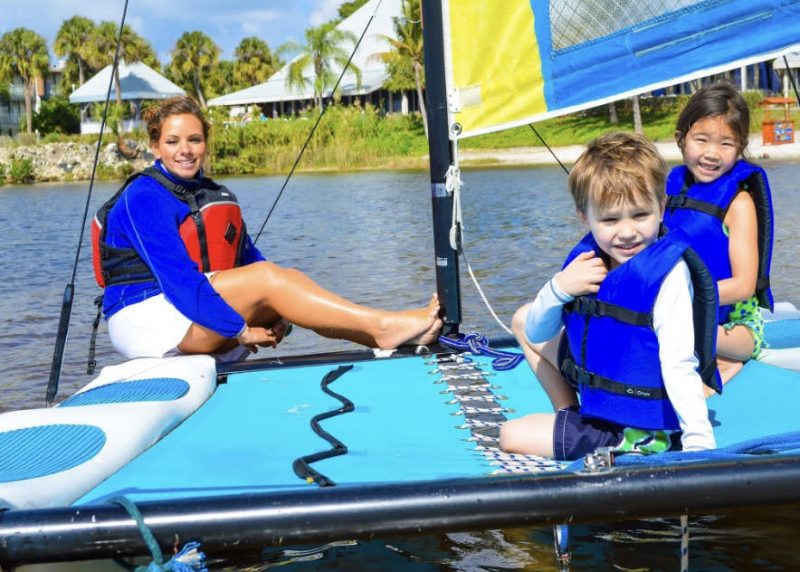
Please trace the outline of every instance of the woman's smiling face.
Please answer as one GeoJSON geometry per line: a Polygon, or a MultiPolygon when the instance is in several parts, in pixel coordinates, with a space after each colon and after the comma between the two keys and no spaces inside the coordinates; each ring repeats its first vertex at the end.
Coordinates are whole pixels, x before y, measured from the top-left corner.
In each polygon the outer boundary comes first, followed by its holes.
{"type": "Polygon", "coordinates": [[[193,115],[187,113],[168,116],[163,122],[161,129],[161,135],[158,141],[152,144],[152,150],[157,159],[160,159],[165,168],[176,176],[185,179],[191,179],[195,177],[204,164],[207,150],[205,138],[201,121],[193,115]]]}

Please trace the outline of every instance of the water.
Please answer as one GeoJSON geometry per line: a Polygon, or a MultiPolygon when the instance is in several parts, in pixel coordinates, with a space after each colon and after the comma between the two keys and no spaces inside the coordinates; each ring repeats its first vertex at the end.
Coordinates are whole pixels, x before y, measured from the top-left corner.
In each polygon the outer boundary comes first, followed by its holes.
{"type": "MultiPolygon", "coordinates": [[[[357,302],[389,309],[423,305],[435,289],[428,175],[420,172],[297,175],[290,183],[257,244],[269,260],[302,269],[320,284],[357,302]]],[[[6,277],[0,285],[0,411],[43,406],[63,292],[71,278],[88,184],[80,183],[0,187],[0,224],[3,240],[0,263],[6,277]]],[[[492,306],[506,325],[517,307],[526,302],[555,271],[581,233],[560,167],[465,171],[463,203],[466,257],[492,306]]],[[[298,553],[269,549],[262,553],[212,561],[213,569],[264,570],[276,566],[307,570],[556,570],[549,527],[468,533],[430,535],[339,544],[298,553]]],[[[799,568],[794,529],[800,522],[800,506],[692,519],[691,565],[693,570],[793,570],[799,568]]],[[[571,532],[574,570],[678,570],[679,545],[677,518],[608,526],[573,526],[571,532]]],[[[776,299],[800,303],[800,267],[795,230],[800,214],[800,202],[794,182],[800,179],[800,163],[766,164],[774,196],[777,225],[772,281],[776,299]]],[[[92,278],[88,236],[84,236],[75,282],[76,292],[59,393],[60,400],[91,380],[85,373],[94,297],[100,293],[92,278]]],[[[229,178],[224,181],[241,200],[250,232],[256,234],[283,181],[282,177],[229,178]]],[[[462,262],[463,331],[479,330],[492,336],[503,333],[482,302],[462,262]]],[[[354,346],[296,330],[278,350],[282,355],[348,349],[354,346]]],[[[119,362],[101,325],[97,348],[99,366],[119,362]]],[[[116,190],[116,182],[96,184],[89,213],[116,190]]],[[[91,565],[91,569],[120,569],[109,562],[91,565]]]]}

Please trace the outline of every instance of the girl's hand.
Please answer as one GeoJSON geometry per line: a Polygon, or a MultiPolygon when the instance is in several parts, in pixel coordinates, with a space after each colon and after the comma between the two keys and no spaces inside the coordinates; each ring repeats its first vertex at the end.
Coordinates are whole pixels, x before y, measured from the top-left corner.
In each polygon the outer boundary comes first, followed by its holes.
{"type": "Polygon", "coordinates": [[[575,297],[587,294],[593,294],[598,292],[601,283],[605,278],[608,272],[605,264],[600,257],[595,256],[594,251],[580,253],[565,269],[555,275],[555,279],[558,286],[563,292],[571,296],[575,297]]]}

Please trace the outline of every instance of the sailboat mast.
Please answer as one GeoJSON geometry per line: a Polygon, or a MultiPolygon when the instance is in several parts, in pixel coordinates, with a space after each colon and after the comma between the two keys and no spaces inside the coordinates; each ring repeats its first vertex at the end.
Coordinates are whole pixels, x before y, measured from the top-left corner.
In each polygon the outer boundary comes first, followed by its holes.
{"type": "Polygon", "coordinates": [[[431,181],[435,261],[438,297],[442,308],[443,335],[457,334],[461,318],[461,306],[458,252],[452,248],[449,237],[453,218],[453,195],[446,190],[445,177],[452,160],[452,150],[448,135],[448,125],[444,52],[442,4],[443,0],[421,0],[422,9],[427,109],[429,134],[430,177],[431,181]]]}

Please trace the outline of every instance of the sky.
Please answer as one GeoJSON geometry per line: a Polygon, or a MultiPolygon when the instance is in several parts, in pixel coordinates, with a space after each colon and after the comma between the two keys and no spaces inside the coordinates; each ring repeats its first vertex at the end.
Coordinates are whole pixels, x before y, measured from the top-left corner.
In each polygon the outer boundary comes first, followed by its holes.
{"type": "MultiPolygon", "coordinates": [[[[202,31],[211,37],[222,50],[221,59],[233,59],[234,49],[244,37],[257,36],[266,41],[272,50],[288,40],[303,43],[303,35],[306,29],[328,21],[337,15],[342,0],[128,0],[128,7],[125,21],[141,36],[148,40],[163,64],[171,59],[170,53],[183,32],[202,31]]],[[[74,2],[67,0],[0,0],[0,35],[19,27],[29,28],[45,38],[54,63],[53,40],[63,21],[77,15],[85,16],[96,23],[106,20],[119,24],[125,5],[125,0],[81,0],[74,2]]]]}

